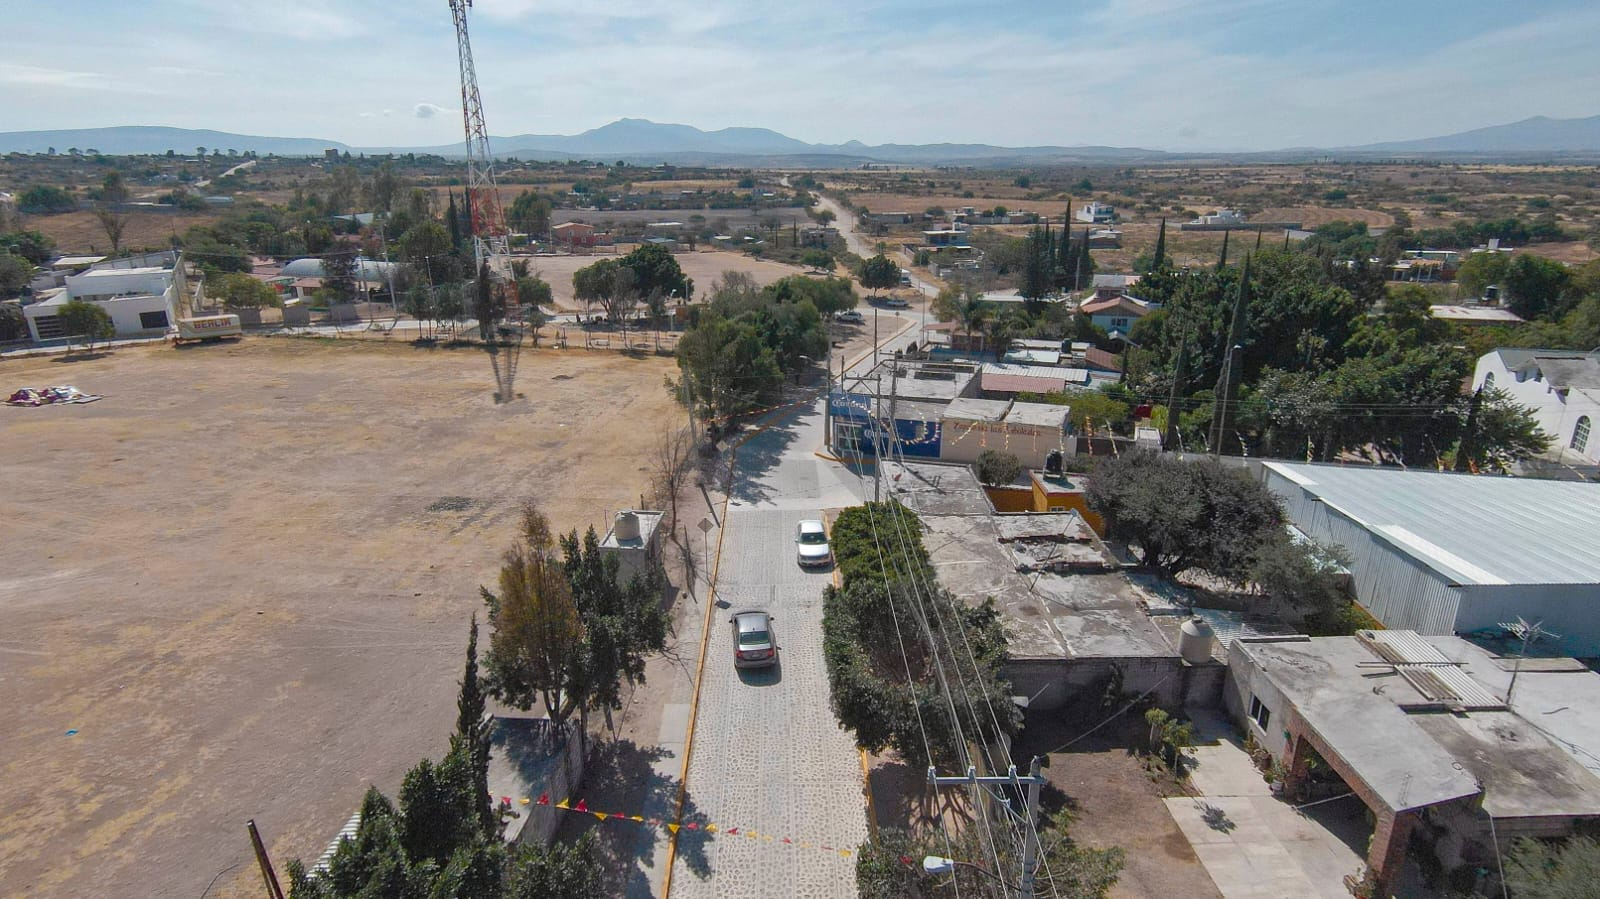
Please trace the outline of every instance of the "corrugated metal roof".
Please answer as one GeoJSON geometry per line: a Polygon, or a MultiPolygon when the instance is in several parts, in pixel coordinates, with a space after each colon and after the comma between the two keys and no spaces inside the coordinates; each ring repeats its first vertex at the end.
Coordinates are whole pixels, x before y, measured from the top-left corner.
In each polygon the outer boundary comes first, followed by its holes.
{"type": "Polygon", "coordinates": [[[1414,663],[1452,664],[1450,660],[1436,647],[1414,631],[1404,630],[1362,630],[1357,633],[1357,637],[1385,660],[1394,663],[1414,663]]]}
{"type": "Polygon", "coordinates": [[[1481,585],[1598,584],[1600,575],[1600,485],[1437,472],[1264,461],[1263,467],[1302,489],[1424,565],[1460,584],[1481,585]]]}

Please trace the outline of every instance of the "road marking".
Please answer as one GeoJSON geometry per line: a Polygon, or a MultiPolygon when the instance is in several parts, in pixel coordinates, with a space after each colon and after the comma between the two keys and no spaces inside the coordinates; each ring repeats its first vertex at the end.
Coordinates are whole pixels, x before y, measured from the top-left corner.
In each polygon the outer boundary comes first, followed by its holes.
{"type": "MultiPolygon", "coordinates": [[[[731,494],[731,478],[736,465],[739,446],[735,445],[730,454],[730,493],[725,495],[717,550],[708,587],[707,606],[694,690],[689,712],[688,725],[683,744],[683,760],[680,775],[680,782],[674,809],[674,821],[680,820],[687,789],[687,780],[704,670],[712,624],[712,613],[716,606],[716,589],[724,540],[727,530],[728,501],[731,494]]],[[[677,845],[677,831],[672,829],[669,841],[661,896],[665,899],[669,898],[677,845]]]]}

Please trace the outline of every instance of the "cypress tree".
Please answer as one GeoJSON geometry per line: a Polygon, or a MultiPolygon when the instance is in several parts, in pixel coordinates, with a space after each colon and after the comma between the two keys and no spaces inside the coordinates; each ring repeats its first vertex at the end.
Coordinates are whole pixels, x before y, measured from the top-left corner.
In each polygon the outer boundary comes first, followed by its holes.
{"type": "Polygon", "coordinates": [[[1075,260],[1075,250],[1072,239],[1071,216],[1070,204],[1064,216],[1063,239],[1058,248],[1059,267],[1065,274],[1067,278],[1071,279],[1075,260]]]}
{"type": "Polygon", "coordinates": [[[453,191],[450,191],[446,216],[448,229],[453,249],[459,250],[462,245],[462,235],[460,218],[453,191]]]}
{"type": "Polygon", "coordinates": [[[1228,254],[1229,238],[1231,234],[1231,230],[1225,230],[1224,235],[1224,242],[1221,249],[1217,270],[1220,271],[1226,267],[1228,254]]]}
{"type": "Polygon", "coordinates": [[[1257,231],[1257,239],[1255,249],[1258,253],[1260,251],[1264,232],[1258,228],[1257,231]]]}
{"type": "Polygon", "coordinates": [[[1151,271],[1162,269],[1166,262],[1166,217],[1161,217],[1160,225],[1151,271]]]}
{"type": "Polygon", "coordinates": [[[477,654],[478,627],[475,612],[471,621],[466,663],[458,700],[457,738],[465,747],[472,769],[473,789],[475,793],[473,804],[480,825],[487,836],[498,836],[499,818],[494,811],[487,786],[487,769],[490,747],[490,722],[486,714],[486,701],[478,671],[477,654]]]}

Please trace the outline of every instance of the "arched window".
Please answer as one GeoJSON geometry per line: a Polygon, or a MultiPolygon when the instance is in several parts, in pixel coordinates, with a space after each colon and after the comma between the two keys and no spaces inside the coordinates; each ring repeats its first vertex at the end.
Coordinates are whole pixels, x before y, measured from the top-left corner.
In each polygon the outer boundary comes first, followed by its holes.
{"type": "Polygon", "coordinates": [[[1483,383],[1483,388],[1491,388],[1494,386],[1495,378],[1493,371],[1485,374],[1485,377],[1483,383]]]}
{"type": "Polygon", "coordinates": [[[1581,416],[1576,423],[1569,446],[1573,450],[1584,452],[1590,435],[1591,423],[1589,416],[1581,416]]]}

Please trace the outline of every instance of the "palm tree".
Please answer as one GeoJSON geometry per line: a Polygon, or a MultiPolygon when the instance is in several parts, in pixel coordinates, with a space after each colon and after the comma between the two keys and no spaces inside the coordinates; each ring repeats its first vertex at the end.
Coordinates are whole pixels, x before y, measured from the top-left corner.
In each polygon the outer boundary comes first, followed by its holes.
{"type": "Polygon", "coordinates": [[[1017,310],[1009,310],[990,319],[986,328],[988,336],[994,347],[995,357],[997,361],[1002,357],[1010,342],[1016,335],[1024,331],[1029,326],[1029,319],[1025,314],[1017,310]]]}
{"type": "MultiPolygon", "coordinates": [[[[972,290],[967,290],[953,300],[951,309],[956,320],[960,322],[963,330],[970,337],[977,336],[981,342],[983,338],[982,330],[990,315],[990,309],[982,300],[981,294],[972,290]]],[[[980,345],[978,352],[983,351],[980,345]]]]}

